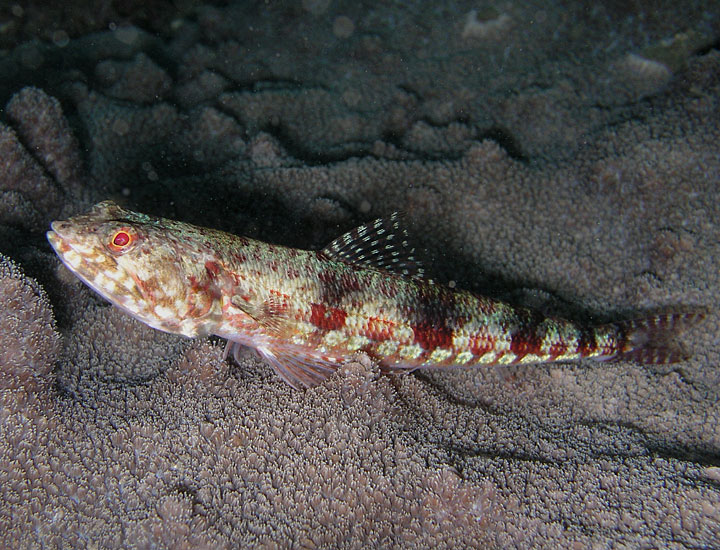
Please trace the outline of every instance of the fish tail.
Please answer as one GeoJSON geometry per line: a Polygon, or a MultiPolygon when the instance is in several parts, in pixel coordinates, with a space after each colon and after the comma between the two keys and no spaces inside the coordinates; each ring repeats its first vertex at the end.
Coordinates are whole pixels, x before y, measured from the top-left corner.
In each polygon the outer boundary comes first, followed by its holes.
{"type": "Polygon", "coordinates": [[[690,356],[680,345],[675,342],[675,337],[684,330],[700,322],[707,315],[703,309],[695,311],[664,313],[613,323],[607,327],[613,327],[618,335],[619,351],[613,357],[622,360],[629,360],[643,364],[661,364],[674,363],[686,360],[690,356]]]}

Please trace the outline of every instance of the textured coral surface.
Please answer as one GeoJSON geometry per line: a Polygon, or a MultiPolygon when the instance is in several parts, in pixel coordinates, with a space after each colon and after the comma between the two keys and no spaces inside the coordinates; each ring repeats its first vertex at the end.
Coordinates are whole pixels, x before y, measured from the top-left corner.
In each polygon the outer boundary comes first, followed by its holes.
{"type": "Polygon", "coordinates": [[[409,547],[417,548],[720,547],[720,382],[718,297],[720,293],[720,11],[716,2],[548,3],[415,2],[394,4],[305,0],[285,3],[160,3],[154,12],[136,2],[106,2],[90,16],[81,1],[46,9],[31,1],[0,9],[0,193],[0,546],[66,548],[409,547]],[[135,209],[293,246],[318,247],[363,221],[402,209],[430,276],[440,281],[581,320],[599,322],[670,307],[700,305],[710,308],[707,320],[682,337],[693,357],[675,366],[592,362],[388,376],[359,356],[323,385],[303,392],[290,389],[250,350],[237,364],[223,360],[222,341],[186,340],[151,330],[99,299],[62,266],[43,238],[49,223],[109,197],[135,209]]]}

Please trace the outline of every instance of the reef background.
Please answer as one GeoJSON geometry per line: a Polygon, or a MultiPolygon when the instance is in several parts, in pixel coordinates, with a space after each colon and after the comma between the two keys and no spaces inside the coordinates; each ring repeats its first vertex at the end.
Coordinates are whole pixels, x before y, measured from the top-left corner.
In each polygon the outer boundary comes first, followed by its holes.
{"type": "Polygon", "coordinates": [[[718,341],[720,281],[720,7],[717,2],[406,2],[390,4],[320,0],[201,4],[197,2],[76,2],[14,2],[0,6],[0,193],[0,545],[13,548],[462,547],[720,547],[720,346],[718,341]],[[131,208],[293,246],[316,248],[363,221],[402,209],[430,276],[443,282],[585,321],[600,322],[669,307],[707,306],[710,317],[683,337],[693,359],[663,367],[616,363],[584,363],[385,376],[361,358],[312,391],[293,391],[250,351],[239,365],[222,360],[222,341],[190,341],[153,331],[103,302],[64,268],[43,238],[50,221],[76,214],[109,197],[131,208]]]}

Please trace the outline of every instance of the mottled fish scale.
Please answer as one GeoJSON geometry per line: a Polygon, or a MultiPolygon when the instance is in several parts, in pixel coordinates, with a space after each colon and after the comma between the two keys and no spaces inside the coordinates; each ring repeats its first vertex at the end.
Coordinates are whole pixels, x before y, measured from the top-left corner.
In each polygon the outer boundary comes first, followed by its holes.
{"type": "Polygon", "coordinates": [[[297,250],[179,222],[132,212],[108,201],[96,205],[90,213],[52,224],[47,237],[66,266],[103,297],[154,328],[191,337],[214,334],[228,339],[232,346],[245,345],[255,347],[288,383],[296,387],[311,386],[321,382],[356,352],[365,352],[386,371],[561,361],[590,357],[599,359],[626,358],[644,362],[670,362],[682,359],[682,354],[665,340],[679,329],[700,320],[702,312],[670,313],[593,327],[519,308],[465,291],[452,289],[423,278],[395,214],[386,220],[376,220],[347,233],[320,251],[297,250]]]}

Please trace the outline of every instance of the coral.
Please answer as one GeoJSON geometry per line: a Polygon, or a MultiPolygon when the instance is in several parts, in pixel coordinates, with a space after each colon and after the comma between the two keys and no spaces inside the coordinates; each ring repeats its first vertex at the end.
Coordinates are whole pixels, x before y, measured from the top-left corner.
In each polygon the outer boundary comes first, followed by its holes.
{"type": "Polygon", "coordinates": [[[3,30],[0,40],[0,47],[4,48],[11,44],[36,38],[65,45],[70,38],[85,35],[115,25],[119,22],[133,23],[146,25],[156,32],[167,32],[174,18],[191,11],[195,3],[191,1],[185,2],[179,7],[171,2],[163,1],[156,2],[149,6],[142,2],[131,1],[119,3],[110,1],[102,1],[95,5],[92,13],[87,11],[87,4],[81,0],[73,0],[55,4],[32,0],[24,2],[8,3],[0,7],[0,26],[3,30]]]}
{"type": "Polygon", "coordinates": [[[71,130],[63,114],[59,101],[37,88],[28,87],[20,91],[11,98],[6,107],[7,116],[14,124],[24,143],[42,166],[51,174],[58,185],[69,192],[78,193],[84,176],[77,143],[71,130]]]}
{"type": "MultiPolygon", "coordinates": [[[[293,394],[280,382],[269,380],[262,395],[252,389],[263,380],[247,373],[240,377],[232,371],[253,368],[252,361],[238,367],[222,362],[221,349],[199,342],[172,368],[146,386],[132,389],[119,387],[73,401],[52,400],[45,412],[35,403],[25,407],[22,423],[16,412],[1,425],[3,454],[22,440],[28,452],[16,460],[15,470],[1,470],[4,502],[45,502],[49,509],[72,507],[66,522],[49,524],[45,529],[25,530],[24,536],[4,530],[4,542],[37,545],[63,542],[76,546],[85,538],[104,546],[142,547],[155,543],[167,547],[202,544],[220,548],[274,543],[284,548],[299,540],[304,546],[356,547],[360,543],[380,545],[396,542],[449,546],[470,545],[487,537],[485,530],[499,520],[491,484],[475,485],[464,482],[457,472],[439,464],[430,466],[416,453],[418,442],[408,439],[397,413],[400,403],[387,378],[364,381],[364,367],[356,366],[360,373],[337,379],[314,394],[293,394]],[[52,472],[44,484],[30,483],[45,471],[52,472]],[[109,514],[103,502],[111,503],[116,512],[109,514]]],[[[46,510],[30,508],[18,513],[27,521],[41,522],[46,510]]],[[[12,394],[4,394],[6,406],[17,412],[12,394]]]]}
{"type": "Polygon", "coordinates": [[[105,89],[105,93],[119,99],[129,99],[142,103],[163,100],[171,89],[172,81],[168,74],[143,53],[138,53],[131,62],[103,61],[96,66],[95,73],[98,80],[105,89]]]}
{"type": "Polygon", "coordinates": [[[465,21],[461,35],[463,39],[497,39],[503,36],[512,26],[512,19],[506,14],[500,14],[492,9],[479,20],[477,10],[472,9],[466,16],[465,21]]]}
{"type": "Polygon", "coordinates": [[[338,99],[336,95],[321,89],[295,90],[273,90],[250,93],[227,92],[219,98],[221,107],[231,113],[252,133],[262,130],[271,129],[310,156],[320,154],[333,155],[333,145],[344,141],[357,142],[367,142],[381,133],[382,120],[375,118],[364,118],[346,108],[338,99]],[[309,139],[314,136],[317,141],[309,139]]]}
{"type": "MultiPolygon", "coordinates": [[[[718,226],[720,54],[714,50],[720,30],[718,7],[703,2],[661,3],[648,12],[638,3],[476,6],[424,2],[365,5],[310,0],[300,3],[236,3],[198,6],[192,17],[161,21],[161,37],[128,25],[78,38],[70,26],[52,43],[13,45],[0,59],[0,97],[10,98],[0,129],[0,249],[0,296],[0,547],[236,548],[241,547],[718,547],[720,379],[717,347],[720,244],[718,226]],[[134,208],[293,246],[320,247],[362,221],[401,209],[430,276],[455,286],[527,304],[531,295],[542,310],[596,323],[651,309],[697,304],[711,308],[707,321],[682,337],[693,359],[670,367],[590,362],[386,376],[364,356],[356,357],[323,385],[301,393],[290,389],[248,349],[238,364],[222,360],[222,342],[183,340],[153,331],[97,298],[59,264],[42,238],[50,219],[104,198],[118,198],[134,208]],[[24,272],[41,281],[53,303],[57,329],[44,290],[24,272]]],[[[20,36],[16,22],[3,38],[20,36]]],[[[150,11],[128,16],[141,23],[150,11]]]]}
{"type": "Polygon", "coordinates": [[[52,181],[22,145],[16,133],[10,128],[0,124],[0,207],[3,223],[22,226],[37,229],[45,226],[59,213],[61,193],[52,181]]]}
{"type": "Polygon", "coordinates": [[[634,53],[629,53],[614,66],[617,80],[623,82],[627,90],[627,94],[630,98],[635,99],[653,95],[662,90],[670,81],[672,77],[672,73],[668,66],[659,61],[649,59],[634,53]]]}
{"type": "Polygon", "coordinates": [[[23,89],[13,96],[4,110],[14,128],[0,124],[0,210],[3,214],[1,222],[34,229],[45,228],[61,211],[66,193],[81,198],[85,175],[83,171],[77,143],[63,114],[59,101],[37,88],[28,87],[23,89]]]}
{"type": "Polygon", "coordinates": [[[51,373],[60,352],[60,337],[55,328],[51,307],[45,292],[35,280],[24,275],[23,271],[11,260],[0,253],[0,391],[5,389],[32,391],[51,383],[51,373]]]}
{"type": "Polygon", "coordinates": [[[101,379],[109,382],[135,384],[159,375],[176,359],[187,344],[187,340],[153,330],[116,309],[92,300],[83,308],[75,308],[71,325],[64,330],[69,340],[63,352],[58,378],[59,387],[64,391],[87,391],[87,386],[95,384],[101,379]]]}

